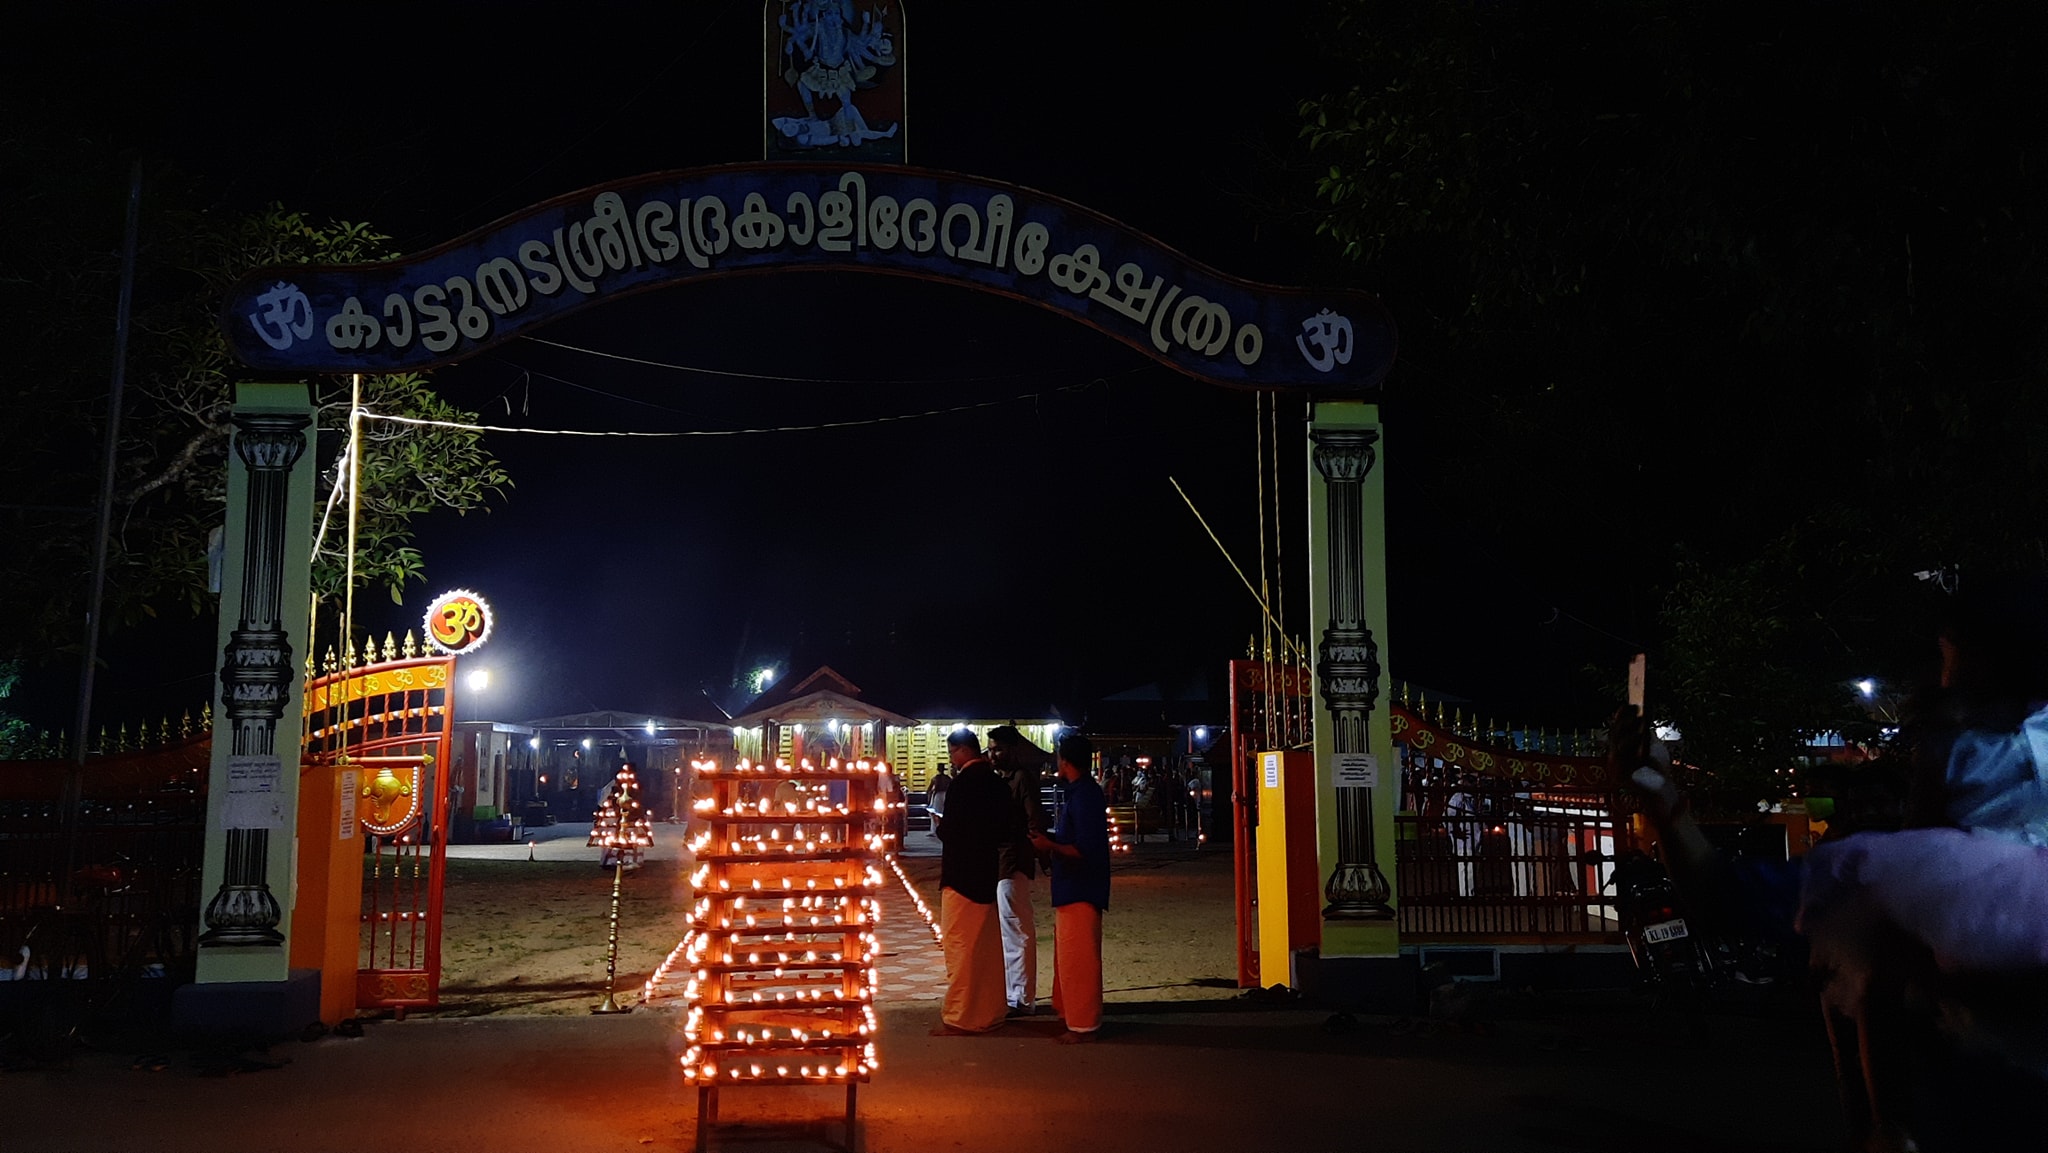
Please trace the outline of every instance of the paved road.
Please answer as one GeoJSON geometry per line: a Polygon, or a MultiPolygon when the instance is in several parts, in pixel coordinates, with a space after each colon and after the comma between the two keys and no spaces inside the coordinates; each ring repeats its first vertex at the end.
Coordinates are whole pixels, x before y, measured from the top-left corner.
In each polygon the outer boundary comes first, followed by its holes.
{"type": "MultiPolygon", "coordinates": [[[[1015,1021],[990,1038],[930,1038],[930,1003],[883,1006],[879,1074],[859,1092],[860,1147],[880,1153],[1172,1150],[1177,1153],[1344,1149],[1402,1151],[1802,1153],[1832,1148],[1839,1135],[1825,1051],[1810,1018],[1785,1014],[1711,1018],[1703,1041],[1627,996],[1564,993],[1470,1005],[1465,1023],[1342,1017],[1265,998],[1111,1005],[1101,1044],[1056,1046],[1050,1017],[1015,1021]]],[[[578,1152],[694,1149],[697,1101],[676,1070],[678,1013],[671,1002],[621,1016],[387,1020],[368,1024],[361,1038],[328,1037],[239,1053],[175,1051],[138,1061],[139,1041],[67,1049],[60,1060],[0,1070],[0,1153],[347,1151],[395,1145],[426,1153],[578,1152]]],[[[713,1147],[760,1153],[833,1148],[839,1141],[840,1091],[759,1089],[727,1091],[713,1147]]],[[[454,846],[455,855],[594,861],[584,825],[534,829],[530,845],[454,846]]],[[[658,835],[656,854],[674,854],[681,837],[658,835]]],[[[928,835],[914,833],[908,854],[931,852],[928,835]]]]}
{"type": "MultiPolygon", "coordinates": [[[[1615,1005],[1551,1005],[1549,1013],[1496,1022],[1486,1035],[1367,1018],[1333,1031],[1325,1012],[1238,1002],[1113,1005],[1101,1044],[1067,1047],[1050,1043],[1058,1024],[1044,1018],[1015,1022],[990,1038],[930,1038],[930,1008],[885,1009],[877,1078],[859,1092],[862,1142],[869,1151],[1041,1152],[1052,1149],[1244,1153],[1248,1150],[1581,1151],[1807,1151],[1831,1148],[1837,1132],[1824,1053],[1812,1030],[1784,1020],[1718,1019],[1706,1044],[1691,1045],[1615,1005]]],[[[566,1153],[695,1147],[695,1101],[676,1071],[676,1013],[646,1008],[624,1016],[372,1022],[361,1038],[282,1043],[261,1054],[170,1053],[163,1069],[136,1068],[133,1050],[76,1051],[64,1067],[0,1072],[0,1150],[5,1153],[347,1151],[393,1145],[433,1153],[533,1150],[566,1153]]],[[[836,1090],[728,1090],[713,1146],[760,1153],[828,1148],[843,1101],[836,1090]]]]}

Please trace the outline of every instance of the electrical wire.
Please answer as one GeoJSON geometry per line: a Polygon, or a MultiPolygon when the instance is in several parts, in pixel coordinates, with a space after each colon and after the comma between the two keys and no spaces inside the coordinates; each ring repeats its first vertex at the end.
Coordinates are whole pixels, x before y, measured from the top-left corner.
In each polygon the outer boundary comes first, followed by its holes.
{"type": "MultiPolygon", "coordinates": [[[[1184,501],[1224,558],[1260,606],[1262,611],[1277,629],[1280,622],[1273,619],[1272,610],[1210,526],[1176,479],[1168,476],[1169,482],[1184,501]]],[[[1280,636],[1283,647],[1299,650],[1300,646],[1296,644],[1281,631],[1280,636]]]]}
{"type": "MultiPolygon", "coordinates": [[[[1265,466],[1266,450],[1264,412],[1267,396],[1261,392],[1254,394],[1255,468],[1257,519],[1259,550],[1260,594],[1262,603],[1267,600],[1269,591],[1268,570],[1269,543],[1265,515],[1265,466]]],[[[1264,747],[1271,748],[1275,743],[1274,705],[1276,700],[1272,637],[1274,631],[1270,614],[1261,620],[1260,659],[1264,700],[1259,711],[1264,747]]]]}
{"type": "Polygon", "coordinates": [[[766,382],[827,385],[882,386],[907,386],[964,383],[986,383],[1025,378],[1044,373],[1026,372],[987,376],[879,380],[857,380],[754,373],[741,371],[716,369],[645,359],[523,335],[517,339],[545,346],[596,357],[670,371],[723,378],[766,382]]]}
{"type": "Polygon", "coordinates": [[[611,392],[526,366],[501,356],[492,355],[487,358],[516,369],[525,376],[542,378],[573,389],[627,404],[689,416],[699,415],[696,411],[658,403],[611,392]]]}
{"type": "Polygon", "coordinates": [[[346,475],[348,465],[347,456],[352,446],[344,449],[342,459],[337,462],[337,480],[330,492],[319,528],[316,532],[313,544],[312,556],[317,559],[322,554],[324,541],[332,516],[344,490],[344,486],[339,478],[346,475]]]}
{"type": "MultiPolygon", "coordinates": [[[[953,414],[1037,399],[1043,393],[1030,393],[1008,398],[903,414],[812,424],[714,430],[665,430],[661,431],[549,429],[490,425],[419,418],[364,410],[363,419],[418,426],[470,431],[565,436],[668,439],[700,437],[724,437],[814,431],[871,426],[953,414]]],[[[1098,384],[1108,384],[1103,377],[1083,384],[1063,386],[1050,392],[1078,392],[1098,384]]]]}

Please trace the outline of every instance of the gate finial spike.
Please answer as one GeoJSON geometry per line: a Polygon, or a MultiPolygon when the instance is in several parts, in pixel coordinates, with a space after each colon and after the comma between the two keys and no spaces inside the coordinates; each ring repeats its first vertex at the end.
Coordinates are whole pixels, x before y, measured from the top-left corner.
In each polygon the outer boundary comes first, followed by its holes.
{"type": "Polygon", "coordinates": [[[404,658],[411,659],[418,655],[414,634],[410,628],[403,637],[402,650],[404,658]]]}

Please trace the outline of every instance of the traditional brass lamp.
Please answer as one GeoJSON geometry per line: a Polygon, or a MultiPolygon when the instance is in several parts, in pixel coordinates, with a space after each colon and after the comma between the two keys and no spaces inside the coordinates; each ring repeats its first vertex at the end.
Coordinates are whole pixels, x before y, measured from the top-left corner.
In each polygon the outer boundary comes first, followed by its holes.
{"type": "Polygon", "coordinates": [[[638,781],[630,764],[622,765],[615,779],[613,794],[604,800],[595,818],[587,844],[601,846],[613,865],[614,875],[609,922],[606,998],[591,1012],[601,1014],[630,1012],[631,1006],[621,1006],[616,999],[615,988],[619,913],[623,873],[630,858],[636,869],[644,857],[645,847],[653,843],[652,820],[637,798],[638,781]]]}

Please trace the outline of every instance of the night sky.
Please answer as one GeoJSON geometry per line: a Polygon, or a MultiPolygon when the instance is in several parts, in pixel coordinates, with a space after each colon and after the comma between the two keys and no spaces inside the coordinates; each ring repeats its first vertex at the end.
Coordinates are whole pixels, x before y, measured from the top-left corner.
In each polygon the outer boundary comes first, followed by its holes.
{"type": "MultiPolygon", "coordinates": [[[[590,310],[434,375],[444,394],[491,424],[551,429],[746,430],[863,421],[855,427],[657,441],[492,435],[516,488],[488,513],[428,518],[419,531],[430,575],[400,610],[373,593],[363,616],[377,632],[415,624],[429,595],[457,585],[483,592],[499,612],[496,637],[476,659],[496,681],[477,711],[509,720],[599,707],[701,715],[751,667],[834,665],[886,707],[1082,717],[1092,700],[1146,683],[1184,684],[1241,655],[1258,622],[1255,604],[1168,481],[1176,477],[1234,555],[1255,571],[1259,520],[1254,397],[1187,379],[1078,324],[1023,304],[899,278],[809,273],[695,283],[590,310]]],[[[760,157],[761,5],[720,2],[652,5],[459,5],[383,10],[295,6],[202,17],[177,8],[53,14],[14,76],[145,146],[148,162],[199,175],[234,205],[278,200],[323,216],[376,222],[403,251],[432,246],[544,199],[624,176],[760,157]]],[[[1103,4],[973,5],[926,0],[908,6],[910,161],[1038,188],[1104,213],[1231,275],[1281,284],[1348,283],[1395,295],[1370,269],[1342,263],[1285,201],[1314,180],[1292,155],[1295,101],[1321,90],[1305,3],[1264,3],[1227,17],[1171,5],[1145,21],[1103,4]]],[[[1430,504],[1433,447],[1456,432],[1403,424],[1399,362],[1386,389],[1392,621],[1374,622],[1395,674],[1549,725],[1588,723],[1598,710],[1578,693],[1587,662],[1625,663],[1629,646],[1558,578],[1459,551],[1461,511],[1430,504]]],[[[113,638],[106,684],[114,698],[175,704],[205,692],[212,657],[210,621],[113,638]]],[[[1292,628],[1310,631],[1299,399],[1281,404],[1284,606],[1292,628]]]]}

